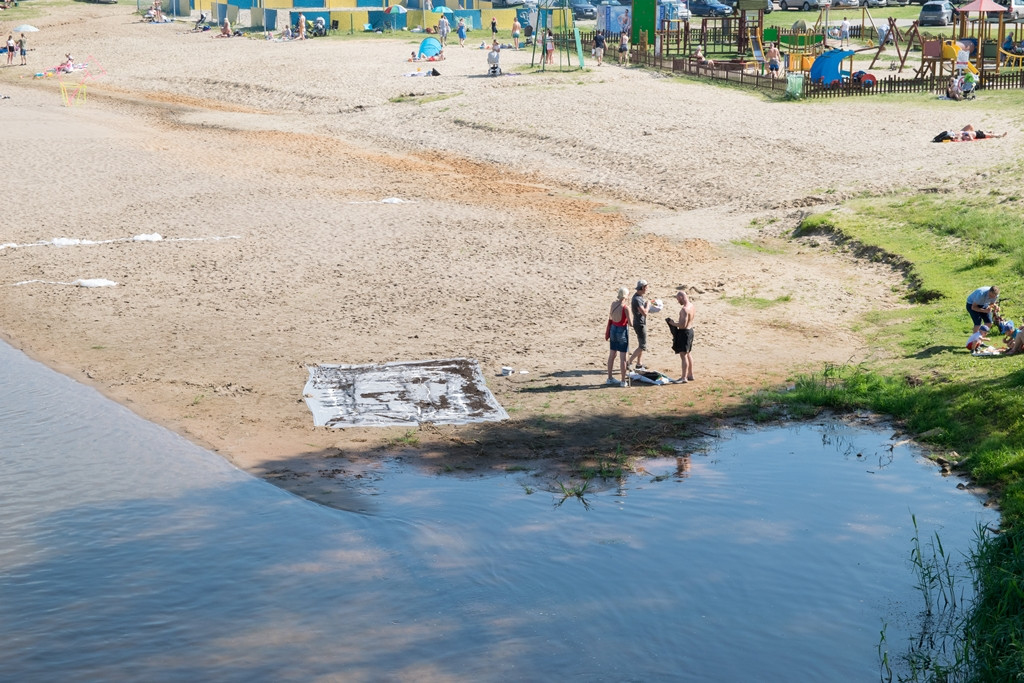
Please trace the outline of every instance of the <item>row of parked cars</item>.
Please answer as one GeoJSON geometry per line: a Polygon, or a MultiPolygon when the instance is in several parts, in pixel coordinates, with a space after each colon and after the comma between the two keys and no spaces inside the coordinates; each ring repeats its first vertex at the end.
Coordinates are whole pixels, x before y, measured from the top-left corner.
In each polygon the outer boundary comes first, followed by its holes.
{"type": "MultiPolygon", "coordinates": [[[[923,4],[919,17],[919,26],[948,26],[954,22],[957,11],[956,6],[949,0],[922,0],[923,4]]],[[[1024,0],[1003,0],[999,2],[1008,9],[1003,13],[1003,20],[1014,21],[1024,19],[1024,0]]],[[[996,16],[990,12],[990,20],[997,20],[996,16]]]]}

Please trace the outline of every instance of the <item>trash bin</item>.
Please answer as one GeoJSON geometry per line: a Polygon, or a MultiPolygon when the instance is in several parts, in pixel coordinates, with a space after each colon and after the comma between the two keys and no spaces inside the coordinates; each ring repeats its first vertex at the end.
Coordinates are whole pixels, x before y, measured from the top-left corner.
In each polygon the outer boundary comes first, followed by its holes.
{"type": "Polygon", "coordinates": [[[804,74],[791,74],[793,73],[787,75],[786,97],[790,99],[798,99],[802,96],[802,92],[804,83],[804,74]]]}

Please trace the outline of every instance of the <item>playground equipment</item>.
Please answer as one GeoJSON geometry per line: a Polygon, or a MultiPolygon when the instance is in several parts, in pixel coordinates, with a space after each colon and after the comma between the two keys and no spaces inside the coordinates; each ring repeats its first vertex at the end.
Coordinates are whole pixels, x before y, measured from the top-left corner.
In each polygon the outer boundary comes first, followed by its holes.
{"type": "Polygon", "coordinates": [[[1000,48],[999,53],[1003,66],[1007,68],[1024,68],[1024,54],[1012,53],[1000,48]]]}
{"type": "Polygon", "coordinates": [[[901,74],[908,57],[915,44],[923,49],[923,40],[920,34],[916,19],[909,28],[901,32],[897,26],[895,17],[888,17],[888,27],[878,31],[879,41],[876,54],[868,69],[874,69],[876,63],[886,49],[886,45],[891,42],[897,54],[898,64],[897,72],[901,74]]]}
{"type": "Polygon", "coordinates": [[[540,52],[540,70],[545,71],[547,66],[546,51],[546,31],[552,29],[555,50],[558,54],[558,62],[559,70],[563,70],[567,66],[572,69],[572,58],[574,51],[578,59],[578,68],[582,69],[584,64],[580,33],[579,29],[575,22],[575,16],[567,3],[559,7],[538,12],[538,25],[533,44],[533,50],[531,56],[531,67],[536,65],[538,48],[540,52]],[[572,43],[567,38],[566,28],[571,29],[572,43]],[[556,33],[555,28],[561,29],[556,33]]]}
{"type": "Polygon", "coordinates": [[[809,75],[812,82],[828,85],[838,85],[850,79],[852,70],[852,58],[849,70],[842,70],[842,62],[857,52],[852,50],[832,50],[822,54],[815,59],[809,70],[809,75]]]}
{"type": "Polygon", "coordinates": [[[817,56],[821,55],[825,49],[825,35],[819,32],[797,29],[787,33],[777,28],[764,29],[763,36],[765,42],[777,42],[782,50],[787,72],[809,72],[817,56]]]}
{"type": "MultiPolygon", "coordinates": [[[[983,74],[990,71],[998,74],[1001,60],[999,53],[1005,37],[1005,13],[1008,8],[991,0],[974,0],[968,4],[960,7],[956,15],[957,31],[957,41],[961,47],[973,47],[969,52],[973,60],[974,73],[983,74]],[[998,23],[994,24],[988,19],[993,15],[998,16],[998,23]],[[977,13],[977,19],[969,18],[972,13],[977,13]]],[[[942,53],[944,58],[956,57],[959,53],[958,49],[955,54],[944,45],[942,53]]]]}

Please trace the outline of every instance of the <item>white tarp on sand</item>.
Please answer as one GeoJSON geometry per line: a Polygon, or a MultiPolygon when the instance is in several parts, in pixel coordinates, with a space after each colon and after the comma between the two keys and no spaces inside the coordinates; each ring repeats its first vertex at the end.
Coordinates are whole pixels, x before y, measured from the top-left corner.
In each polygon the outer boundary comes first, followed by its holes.
{"type": "Polygon", "coordinates": [[[304,398],[313,415],[315,425],[336,427],[357,426],[415,426],[421,423],[460,424],[508,419],[508,415],[487,387],[477,361],[464,359],[451,359],[398,362],[376,365],[320,365],[309,368],[309,378],[304,388],[304,398]]]}

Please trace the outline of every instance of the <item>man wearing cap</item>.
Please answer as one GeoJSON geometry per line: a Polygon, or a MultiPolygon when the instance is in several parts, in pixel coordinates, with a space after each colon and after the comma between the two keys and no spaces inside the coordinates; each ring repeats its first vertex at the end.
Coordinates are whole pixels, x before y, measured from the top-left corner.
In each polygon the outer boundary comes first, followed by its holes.
{"type": "Polygon", "coordinates": [[[974,324],[973,332],[978,332],[983,323],[990,328],[993,324],[993,314],[999,310],[998,303],[999,289],[995,286],[977,288],[967,297],[966,308],[974,324]]]}
{"type": "Polygon", "coordinates": [[[987,337],[985,336],[989,330],[989,327],[985,325],[980,325],[979,329],[972,333],[967,340],[966,347],[969,351],[973,353],[980,350],[984,346],[984,342],[987,341],[987,337]]]}
{"type": "Polygon", "coordinates": [[[642,279],[637,282],[636,290],[631,300],[631,311],[633,319],[633,326],[637,337],[638,345],[636,349],[627,360],[627,365],[632,366],[636,362],[635,369],[640,370],[646,369],[642,362],[642,353],[647,350],[647,335],[646,318],[649,311],[649,302],[644,298],[649,289],[647,281],[642,279]]]}

